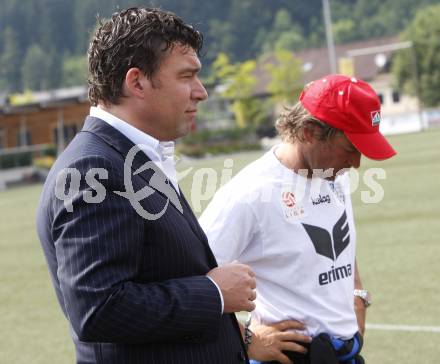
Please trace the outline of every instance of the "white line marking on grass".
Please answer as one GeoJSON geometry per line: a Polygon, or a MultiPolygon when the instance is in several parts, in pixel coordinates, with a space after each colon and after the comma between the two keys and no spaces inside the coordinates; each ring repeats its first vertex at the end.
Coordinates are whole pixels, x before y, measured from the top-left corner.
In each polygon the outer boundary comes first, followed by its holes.
{"type": "Polygon", "coordinates": [[[396,331],[400,331],[421,332],[431,332],[440,333],[440,326],[427,326],[405,325],[400,325],[380,324],[366,324],[366,328],[370,330],[396,331]]]}

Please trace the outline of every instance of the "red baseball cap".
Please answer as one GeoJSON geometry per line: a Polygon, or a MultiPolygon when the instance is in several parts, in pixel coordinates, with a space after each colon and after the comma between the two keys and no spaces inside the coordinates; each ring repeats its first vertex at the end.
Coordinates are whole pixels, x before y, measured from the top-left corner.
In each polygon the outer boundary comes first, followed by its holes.
{"type": "Polygon", "coordinates": [[[378,160],[384,160],[393,156],[397,153],[380,132],[379,127],[381,119],[381,103],[376,93],[370,85],[362,80],[342,75],[332,74],[310,83],[305,87],[300,96],[299,100],[312,116],[343,132],[350,141],[362,154],[371,159],[378,160]]]}

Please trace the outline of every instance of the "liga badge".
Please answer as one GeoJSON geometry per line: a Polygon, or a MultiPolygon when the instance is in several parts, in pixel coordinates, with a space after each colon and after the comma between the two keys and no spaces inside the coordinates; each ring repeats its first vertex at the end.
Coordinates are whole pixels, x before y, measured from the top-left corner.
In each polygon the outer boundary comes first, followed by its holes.
{"type": "Polygon", "coordinates": [[[294,222],[301,218],[305,216],[305,211],[303,205],[303,196],[299,196],[290,188],[284,188],[281,193],[281,202],[283,215],[285,219],[289,222],[294,222]]]}

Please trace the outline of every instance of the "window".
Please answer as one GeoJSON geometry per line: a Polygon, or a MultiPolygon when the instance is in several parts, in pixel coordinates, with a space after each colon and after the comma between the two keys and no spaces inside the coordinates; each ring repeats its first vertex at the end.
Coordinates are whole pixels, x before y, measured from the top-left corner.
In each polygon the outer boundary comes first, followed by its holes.
{"type": "Polygon", "coordinates": [[[393,89],[392,95],[392,99],[394,103],[399,103],[400,101],[400,93],[398,91],[394,90],[393,89]]]}
{"type": "Polygon", "coordinates": [[[32,144],[32,140],[31,133],[28,129],[24,128],[26,129],[20,129],[17,134],[17,138],[16,143],[17,146],[27,146],[32,144]]]}
{"type": "Polygon", "coordinates": [[[2,128],[0,128],[0,149],[2,149],[6,147],[6,137],[5,133],[6,134],[4,129],[2,128]]]}
{"type": "Polygon", "coordinates": [[[382,93],[379,93],[378,96],[381,104],[385,103],[384,102],[384,97],[382,93]]]}
{"type": "MultiPolygon", "coordinates": [[[[72,140],[78,131],[78,128],[76,124],[71,124],[73,125],[64,125],[64,129],[63,133],[64,137],[64,142],[67,144],[72,140]]],[[[53,139],[55,142],[55,144],[58,144],[58,129],[54,127],[53,132],[53,139]]]]}

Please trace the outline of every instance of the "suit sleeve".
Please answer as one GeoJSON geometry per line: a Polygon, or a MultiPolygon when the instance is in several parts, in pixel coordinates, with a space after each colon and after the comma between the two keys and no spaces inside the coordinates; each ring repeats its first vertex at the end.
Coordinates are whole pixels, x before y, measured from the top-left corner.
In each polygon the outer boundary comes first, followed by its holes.
{"type": "MultiPolygon", "coordinates": [[[[54,197],[52,205],[52,236],[55,246],[55,252],[58,264],[57,275],[66,312],[75,332],[81,341],[139,343],[196,341],[203,342],[214,340],[218,334],[221,317],[221,301],[216,287],[206,276],[201,275],[148,283],[138,281],[136,273],[139,269],[139,256],[144,243],[142,231],[145,227],[145,222],[139,217],[126,198],[116,195],[113,191],[124,191],[123,176],[112,166],[112,162],[100,157],[79,160],[70,166],[79,170],[83,177],[90,168],[98,166],[108,171],[108,179],[99,179],[107,194],[101,203],[88,203],[83,200],[85,196],[95,192],[82,178],[79,189],[72,200],[72,212],[68,212],[63,201],[54,197]]],[[[148,266],[141,269],[153,269],[148,266]]]]}

